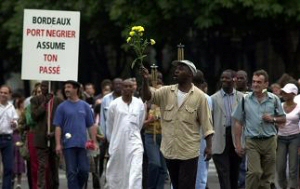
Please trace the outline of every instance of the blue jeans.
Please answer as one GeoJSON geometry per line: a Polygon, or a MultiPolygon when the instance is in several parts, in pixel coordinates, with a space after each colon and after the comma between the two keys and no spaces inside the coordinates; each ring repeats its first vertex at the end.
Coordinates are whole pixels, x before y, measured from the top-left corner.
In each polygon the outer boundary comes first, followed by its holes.
{"type": "Polygon", "coordinates": [[[160,153],[161,136],[160,134],[156,134],[156,141],[154,141],[154,135],[152,134],[147,134],[146,132],[145,137],[145,144],[146,152],[148,159],[148,182],[147,180],[148,189],[163,189],[164,187],[164,183],[167,177],[167,169],[166,165],[165,160],[161,152],[160,153]]]}
{"type": "Polygon", "coordinates": [[[196,181],[196,189],[205,189],[207,184],[208,170],[209,166],[209,162],[205,160],[204,152],[206,147],[206,141],[203,137],[201,140],[200,147],[200,154],[198,162],[198,167],[196,181]]]}
{"type": "Polygon", "coordinates": [[[86,149],[82,148],[72,147],[74,148],[70,148],[64,149],[64,155],[65,159],[67,176],[68,184],[68,188],[71,189],[82,189],[86,182],[87,182],[89,173],[89,160],[86,149]]]}
{"type": "Polygon", "coordinates": [[[285,136],[278,136],[277,145],[277,163],[276,165],[278,177],[278,183],[281,188],[287,188],[288,184],[293,188],[298,188],[298,163],[299,165],[298,156],[298,149],[300,141],[300,134],[293,134],[295,135],[285,136]],[[287,161],[289,165],[289,174],[288,179],[289,177],[289,183],[287,179],[286,173],[287,161]]]}
{"type": "Polygon", "coordinates": [[[13,148],[14,148],[13,145],[12,135],[0,135],[0,147],[2,159],[3,167],[3,174],[2,189],[12,189],[13,170],[14,161],[13,148]]]}

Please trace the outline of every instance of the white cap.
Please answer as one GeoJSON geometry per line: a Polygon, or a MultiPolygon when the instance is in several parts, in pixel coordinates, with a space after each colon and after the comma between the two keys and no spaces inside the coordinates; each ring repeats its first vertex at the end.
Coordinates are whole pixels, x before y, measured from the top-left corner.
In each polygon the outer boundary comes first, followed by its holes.
{"type": "Polygon", "coordinates": [[[291,83],[289,83],[285,85],[281,90],[285,92],[286,93],[294,93],[296,96],[298,93],[298,89],[296,85],[291,83]]]}
{"type": "Polygon", "coordinates": [[[176,66],[181,63],[187,65],[189,67],[193,74],[193,76],[195,76],[197,72],[197,70],[193,62],[192,62],[188,60],[176,60],[171,63],[175,66],[176,66]]]}

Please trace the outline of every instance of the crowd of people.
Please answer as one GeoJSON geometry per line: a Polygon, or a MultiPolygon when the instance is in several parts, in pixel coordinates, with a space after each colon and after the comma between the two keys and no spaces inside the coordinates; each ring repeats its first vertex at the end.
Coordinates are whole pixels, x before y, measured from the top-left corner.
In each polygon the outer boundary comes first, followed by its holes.
{"type": "Polygon", "coordinates": [[[0,86],[0,144],[2,163],[2,189],[22,189],[22,174],[27,174],[29,189],[59,189],[59,168],[65,168],[68,188],[75,189],[90,188],[99,189],[103,186],[107,189],[123,188],[128,189],[164,189],[169,179],[173,189],[208,189],[210,184],[207,182],[209,161],[211,158],[216,168],[221,189],[251,189],[288,188],[295,189],[299,187],[299,156],[298,151],[300,144],[300,99],[297,80],[285,74],[275,83],[270,84],[268,73],[264,70],[256,70],[248,83],[248,74],[243,70],[236,71],[229,69],[223,71],[220,76],[220,88],[210,96],[207,93],[208,87],[203,74],[190,60],[177,60],[172,63],[175,68],[173,85],[164,85],[163,76],[159,71],[154,79],[144,66],[140,70],[142,85],[138,87],[135,78],[104,80],[101,84],[101,91],[97,96],[95,84],[89,83],[83,84],[71,80],[63,82],[62,94],[52,92],[49,88],[49,81],[43,81],[35,85],[31,97],[15,96],[9,85],[0,86]],[[89,173],[92,173],[92,186],[87,186],[89,173]],[[100,183],[100,177],[104,177],[104,185],[100,183]]]}

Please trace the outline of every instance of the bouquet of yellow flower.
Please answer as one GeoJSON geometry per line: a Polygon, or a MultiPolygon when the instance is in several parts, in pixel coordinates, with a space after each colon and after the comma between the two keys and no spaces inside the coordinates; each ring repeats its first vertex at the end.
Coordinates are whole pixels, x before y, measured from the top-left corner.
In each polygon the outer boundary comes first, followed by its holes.
{"type": "Polygon", "coordinates": [[[132,46],[137,56],[137,58],[132,62],[131,67],[132,68],[134,67],[137,62],[138,62],[140,67],[144,66],[143,65],[143,60],[147,55],[143,53],[148,45],[153,45],[155,44],[155,40],[154,39],[146,40],[148,39],[143,40],[144,30],[145,32],[144,27],[140,26],[133,26],[130,32],[129,31],[129,36],[127,39],[127,43],[131,46],[132,46]]]}

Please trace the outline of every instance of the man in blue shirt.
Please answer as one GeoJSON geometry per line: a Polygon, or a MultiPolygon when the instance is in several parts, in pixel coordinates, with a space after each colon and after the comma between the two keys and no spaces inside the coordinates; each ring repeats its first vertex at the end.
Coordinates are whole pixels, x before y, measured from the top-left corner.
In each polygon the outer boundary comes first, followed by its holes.
{"type": "Polygon", "coordinates": [[[107,129],[106,127],[107,111],[110,104],[116,98],[121,96],[122,86],[122,79],[118,78],[115,78],[113,81],[113,92],[110,93],[104,96],[101,103],[100,118],[100,126],[101,130],[105,136],[106,139],[106,134],[107,129]]]}
{"type": "Polygon", "coordinates": [[[97,127],[95,124],[94,117],[91,109],[89,105],[84,101],[79,98],[80,89],[80,85],[78,82],[69,80],[65,82],[64,89],[65,96],[67,97],[67,100],[60,104],[57,109],[55,115],[53,123],[56,125],[55,135],[56,143],[56,154],[61,155],[63,151],[66,164],[67,172],[68,186],[69,189],[82,189],[88,178],[89,168],[89,159],[87,153],[86,147],[87,137],[87,129],[89,130],[91,138],[94,142],[94,150],[98,150],[98,146],[96,138],[97,131],[97,127]]]}
{"type": "MultiPolygon", "coordinates": [[[[207,182],[209,165],[209,161],[206,161],[205,158],[204,153],[205,155],[206,142],[204,136],[202,136],[200,143],[200,154],[198,162],[197,176],[196,181],[196,189],[208,189],[207,182]]],[[[205,89],[203,85],[205,81],[203,72],[202,71],[197,69],[197,72],[193,79],[193,81],[194,85],[203,91],[206,98],[207,99],[210,110],[212,109],[212,101],[210,96],[206,94],[206,93],[205,89]]]]}
{"type": "Polygon", "coordinates": [[[115,99],[121,96],[123,81],[121,78],[115,78],[113,81],[112,86],[113,92],[110,93],[104,96],[101,103],[100,116],[100,129],[103,134],[104,134],[105,140],[103,141],[101,141],[100,148],[100,155],[99,172],[100,178],[103,172],[106,167],[104,167],[105,157],[107,153],[108,149],[107,135],[106,133],[107,129],[106,126],[107,114],[108,108],[111,102],[115,99]]]}
{"type": "Polygon", "coordinates": [[[276,137],[277,133],[276,124],[285,123],[285,115],[281,106],[279,98],[266,90],[269,84],[268,80],[269,78],[267,72],[263,70],[259,70],[254,72],[252,80],[252,88],[253,92],[249,93],[238,105],[238,106],[232,115],[235,120],[235,135],[236,153],[242,157],[246,151],[248,167],[246,178],[246,189],[262,188],[266,189],[270,188],[270,186],[274,181],[276,169],[275,165],[276,159],[276,152],[277,142],[276,137]],[[243,131],[245,136],[245,147],[242,146],[241,136],[243,131]]]}

